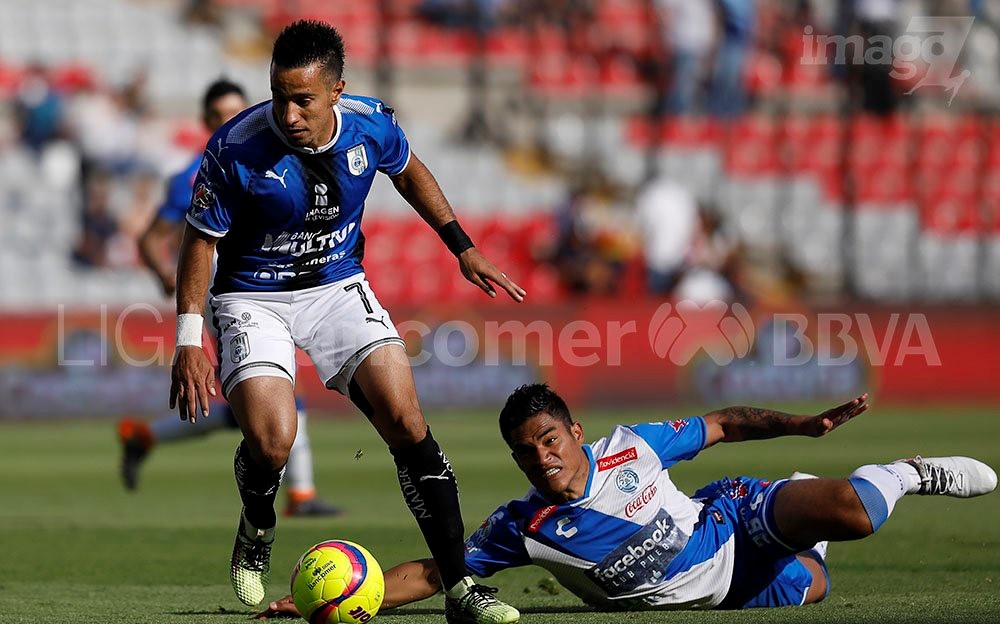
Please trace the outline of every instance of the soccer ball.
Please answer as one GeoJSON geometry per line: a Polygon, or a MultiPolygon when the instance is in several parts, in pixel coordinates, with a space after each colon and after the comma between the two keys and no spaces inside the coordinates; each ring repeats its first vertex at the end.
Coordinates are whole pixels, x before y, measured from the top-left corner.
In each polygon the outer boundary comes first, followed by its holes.
{"type": "Polygon", "coordinates": [[[377,614],[384,596],[384,580],[382,571],[376,559],[363,547],[355,543],[342,540],[330,540],[317,544],[304,553],[294,567],[291,578],[291,592],[295,604],[303,618],[314,624],[349,624],[366,623],[377,614]]]}

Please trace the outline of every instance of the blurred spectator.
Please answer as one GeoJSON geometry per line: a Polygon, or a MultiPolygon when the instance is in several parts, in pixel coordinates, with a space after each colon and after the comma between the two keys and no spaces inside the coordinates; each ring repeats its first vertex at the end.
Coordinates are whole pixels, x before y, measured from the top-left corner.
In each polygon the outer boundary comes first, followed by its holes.
{"type": "MultiPolygon", "coordinates": [[[[890,63],[867,63],[860,64],[860,71],[854,72],[854,80],[860,83],[860,106],[864,111],[880,115],[888,115],[894,112],[898,106],[899,97],[891,75],[892,67],[890,63]]],[[[853,7],[851,2],[844,2],[840,5],[847,10],[853,9],[853,19],[855,26],[865,41],[866,46],[876,37],[885,37],[894,38],[898,33],[898,20],[901,13],[899,0],[854,0],[853,7]]]]}
{"type": "Polygon", "coordinates": [[[612,294],[616,290],[623,267],[615,248],[614,239],[609,233],[592,231],[585,218],[586,191],[579,187],[571,191],[567,199],[554,214],[557,229],[555,245],[551,253],[551,262],[556,266],[561,282],[572,293],[612,294]]]}
{"type": "Polygon", "coordinates": [[[665,37],[670,56],[668,90],[660,111],[674,115],[693,113],[696,107],[699,88],[704,76],[708,58],[716,39],[716,17],[714,0],[658,0],[666,27],[665,37]]]}
{"type": "Polygon", "coordinates": [[[698,211],[697,228],[687,257],[683,276],[678,284],[674,294],[677,299],[686,299],[702,304],[712,300],[730,301],[743,298],[740,286],[738,256],[738,244],[725,229],[717,211],[702,206],[698,211]]]}
{"type": "Polygon", "coordinates": [[[74,261],[81,266],[94,268],[108,266],[108,252],[110,242],[118,231],[118,225],[111,211],[111,177],[106,173],[91,175],[85,187],[85,197],[80,240],[72,255],[74,261]]]}
{"type": "Polygon", "coordinates": [[[423,0],[416,9],[419,16],[428,21],[447,28],[463,28],[489,30],[502,20],[510,4],[510,0],[423,0]]]}
{"type": "Polygon", "coordinates": [[[184,20],[191,24],[196,24],[212,26],[219,26],[222,22],[222,9],[219,5],[217,0],[187,0],[183,13],[184,20]]]}
{"type": "Polygon", "coordinates": [[[50,142],[58,137],[62,129],[63,102],[61,97],[52,86],[46,74],[45,68],[39,65],[31,65],[27,69],[15,99],[15,114],[19,123],[23,143],[38,153],[50,142]]]}
{"type": "Polygon", "coordinates": [[[742,114],[746,107],[745,69],[748,57],[752,51],[756,16],[756,0],[718,0],[722,28],[721,39],[715,53],[714,65],[707,107],[709,113],[718,117],[733,118],[742,114]]]}
{"type": "Polygon", "coordinates": [[[665,178],[655,178],[640,191],[636,201],[637,221],[641,236],[647,274],[647,286],[650,294],[667,295],[673,291],[683,274],[687,258],[696,237],[698,228],[698,208],[695,198],[684,186],[665,178]]]}

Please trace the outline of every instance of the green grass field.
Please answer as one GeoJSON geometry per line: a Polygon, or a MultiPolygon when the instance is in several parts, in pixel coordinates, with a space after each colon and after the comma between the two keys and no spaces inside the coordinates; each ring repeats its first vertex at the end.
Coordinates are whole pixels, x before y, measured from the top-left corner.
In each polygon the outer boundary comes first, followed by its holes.
{"type": "MultiPolygon", "coordinates": [[[[232,474],[232,457],[238,434],[228,431],[187,443],[157,448],[146,465],[140,490],[129,495],[121,487],[117,472],[119,453],[112,423],[0,424],[0,623],[234,623],[247,621],[249,611],[236,600],[228,583],[229,557],[239,505],[232,474]]],[[[880,533],[862,542],[832,545],[829,558],[834,591],[825,602],[810,607],[736,612],[634,614],[626,617],[635,622],[1000,622],[1000,493],[973,500],[911,497],[902,501],[880,533]]],[[[968,454],[1000,467],[1000,413],[986,408],[875,409],[825,439],[798,438],[720,446],[671,470],[674,480],[685,492],[728,473],[780,477],[796,469],[831,476],[844,476],[858,465],[915,454],[968,454]]],[[[389,455],[364,419],[337,420],[314,418],[311,429],[319,490],[350,512],[338,519],[281,519],[272,560],[272,597],[283,595],[291,566],[306,547],[325,538],[346,538],[365,544],[386,568],[404,559],[426,556],[422,540],[401,499],[389,455]]],[[[467,527],[470,531],[501,502],[522,495],[526,487],[497,436],[493,413],[430,415],[431,424],[458,472],[467,527]]],[[[501,587],[503,598],[521,608],[526,623],[606,621],[622,615],[589,613],[570,593],[553,589],[540,567],[506,571],[489,581],[501,587]]],[[[685,415],[681,410],[662,414],[647,412],[581,415],[589,440],[604,435],[615,421],[636,422],[685,415]]],[[[443,622],[441,597],[378,615],[381,621],[394,624],[443,622]]]]}

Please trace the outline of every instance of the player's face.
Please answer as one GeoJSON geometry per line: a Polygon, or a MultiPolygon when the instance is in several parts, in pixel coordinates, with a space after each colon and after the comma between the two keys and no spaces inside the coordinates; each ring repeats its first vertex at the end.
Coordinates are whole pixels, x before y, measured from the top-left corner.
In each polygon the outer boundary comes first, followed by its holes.
{"type": "Polygon", "coordinates": [[[583,429],[578,421],[569,426],[563,421],[543,412],[526,421],[511,432],[512,457],[534,487],[551,501],[569,501],[577,499],[584,494],[589,474],[589,462],[583,448],[583,429]]]}
{"type": "Polygon", "coordinates": [[[235,93],[230,93],[213,100],[205,111],[204,121],[209,130],[213,133],[244,109],[246,108],[247,103],[241,96],[235,93]]]}
{"type": "Polygon", "coordinates": [[[327,144],[333,137],[335,119],[333,109],[344,89],[344,80],[334,80],[324,70],[320,62],[295,69],[271,65],[271,88],[275,120],[291,145],[302,147],[318,148],[327,144]]]}

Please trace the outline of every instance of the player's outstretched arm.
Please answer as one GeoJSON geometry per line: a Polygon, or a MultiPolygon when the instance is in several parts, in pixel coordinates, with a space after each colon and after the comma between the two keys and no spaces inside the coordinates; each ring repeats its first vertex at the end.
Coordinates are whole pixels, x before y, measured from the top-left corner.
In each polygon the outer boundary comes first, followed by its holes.
{"type": "Polygon", "coordinates": [[[704,415],[707,430],[705,447],[711,446],[719,442],[733,442],[793,435],[819,437],[824,435],[862,413],[868,409],[868,394],[866,394],[814,416],[789,414],[769,409],[743,406],[729,407],[704,415]]]}
{"type": "MultiPolygon", "coordinates": [[[[430,597],[442,590],[436,566],[432,558],[402,563],[384,572],[385,592],[381,609],[393,608],[430,597]]],[[[300,615],[289,594],[278,600],[270,603],[267,608],[257,615],[255,619],[266,619],[274,617],[296,617],[300,615]]]]}
{"type": "Polygon", "coordinates": [[[168,242],[173,242],[175,247],[179,229],[176,224],[161,218],[155,218],[141,236],[138,242],[138,247],[142,261],[157,277],[160,282],[161,288],[165,296],[170,297],[175,294],[176,286],[176,266],[164,257],[163,249],[168,242]]]}
{"type": "Polygon", "coordinates": [[[474,247],[473,243],[460,227],[454,212],[431,172],[413,153],[404,171],[391,177],[392,182],[399,193],[414,209],[439,235],[459,261],[461,271],[466,278],[492,297],[496,296],[494,284],[505,290],[513,300],[520,302],[527,293],[474,247]]]}
{"type": "Polygon", "coordinates": [[[200,409],[200,415],[207,417],[209,412],[209,395],[216,396],[214,370],[201,346],[204,303],[207,293],[214,248],[217,240],[187,224],[181,246],[178,267],[177,313],[178,317],[178,340],[171,375],[171,383],[169,404],[171,409],[178,407],[180,419],[195,422],[200,409]]]}

